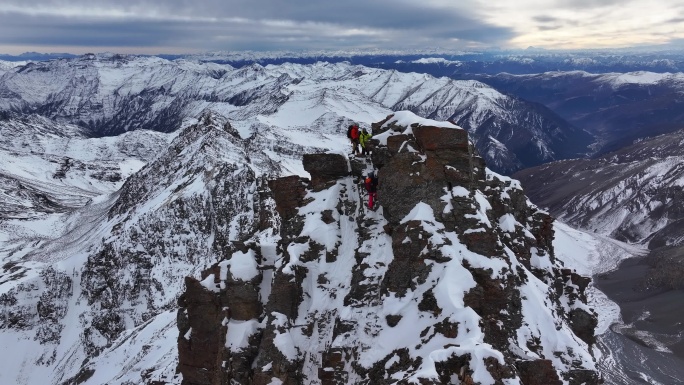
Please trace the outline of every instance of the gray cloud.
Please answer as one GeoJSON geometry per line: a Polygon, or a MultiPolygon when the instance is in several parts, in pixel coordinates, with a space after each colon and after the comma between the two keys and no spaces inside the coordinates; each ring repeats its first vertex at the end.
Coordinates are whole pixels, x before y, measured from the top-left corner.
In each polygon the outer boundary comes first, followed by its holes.
{"type": "Polygon", "coordinates": [[[628,3],[635,1],[636,0],[557,0],[556,5],[564,8],[579,9],[596,8],[617,5],[621,5],[623,6],[628,3]]]}
{"type": "Polygon", "coordinates": [[[560,29],[569,26],[578,26],[578,21],[574,20],[559,18],[547,15],[538,15],[532,17],[532,20],[537,22],[541,24],[536,26],[538,31],[551,31],[560,29]]]}
{"type": "Polygon", "coordinates": [[[174,23],[151,22],[109,21],[90,22],[85,20],[71,20],[37,17],[28,18],[18,15],[11,15],[6,18],[0,17],[2,35],[4,44],[9,43],[30,46],[48,46],[52,45],[85,47],[90,46],[101,47],[130,46],[134,47],[155,46],[167,44],[177,38],[181,31],[174,23]],[[9,34],[4,30],[12,30],[14,33],[9,34]],[[30,24],[30,28],[25,27],[30,24]]]}
{"type": "Polygon", "coordinates": [[[677,18],[673,18],[666,21],[666,23],[674,24],[678,24],[684,22],[684,17],[675,17],[677,18]]]}
{"type": "Polygon", "coordinates": [[[550,16],[544,15],[538,15],[531,18],[535,21],[543,23],[555,22],[559,20],[558,18],[550,16]]]}
{"type": "Polygon", "coordinates": [[[438,46],[446,48],[460,48],[465,45],[500,45],[515,36],[511,29],[487,24],[464,8],[430,6],[406,0],[316,0],[231,0],[227,1],[215,0],[192,1],[182,0],[155,1],[111,0],[77,0],[66,3],[39,0],[28,3],[9,0],[0,4],[0,45],[36,46],[121,47],[125,46],[195,50],[348,48],[359,47],[390,48],[438,46]],[[68,4],[68,8],[62,8],[60,4],[68,4]]]}
{"type": "Polygon", "coordinates": [[[557,30],[563,27],[561,26],[556,25],[554,26],[537,26],[538,30],[543,31],[548,31],[557,30]]]}

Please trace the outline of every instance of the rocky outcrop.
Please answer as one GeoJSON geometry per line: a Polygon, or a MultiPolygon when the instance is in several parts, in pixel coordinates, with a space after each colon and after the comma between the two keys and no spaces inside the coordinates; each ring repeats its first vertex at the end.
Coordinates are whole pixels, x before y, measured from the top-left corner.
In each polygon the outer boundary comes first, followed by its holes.
{"type": "Polygon", "coordinates": [[[305,154],[303,157],[303,165],[305,170],[311,174],[311,181],[312,187],[316,190],[321,190],[334,184],[337,179],[349,175],[348,165],[348,161],[344,156],[337,154],[305,154]]]}
{"type": "Polygon", "coordinates": [[[220,380],[219,372],[223,369],[221,364],[227,357],[223,357],[226,327],[221,324],[226,315],[220,299],[204,288],[198,280],[188,277],[186,281],[186,292],[179,300],[179,306],[186,309],[185,313],[178,313],[178,327],[183,336],[179,338],[179,369],[182,373],[186,382],[197,384],[218,384],[220,380]]]}
{"type": "Polygon", "coordinates": [[[467,133],[453,124],[417,119],[415,124],[405,124],[409,115],[396,114],[373,126],[376,148],[369,164],[353,166],[338,154],[307,155],[303,163],[312,180],[290,177],[269,181],[269,196],[278,215],[278,235],[268,239],[256,231],[251,238],[229,248],[221,261],[203,273],[201,281],[189,278],[179,312],[180,371],[185,385],[241,383],[250,384],[338,384],[371,383],[472,384],[503,384],[514,380],[522,384],[599,384],[589,346],[593,342],[596,317],[586,304],[584,291],[590,281],[563,267],[553,254],[553,218],[529,203],[517,181],[489,172],[469,141],[467,133]],[[365,209],[363,193],[355,176],[378,167],[380,209],[376,212],[365,209]],[[197,358],[190,358],[197,346],[206,346],[197,358]],[[218,333],[207,346],[211,333],[218,333]],[[203,323],[196,332],[193,323],[203,323]]]}

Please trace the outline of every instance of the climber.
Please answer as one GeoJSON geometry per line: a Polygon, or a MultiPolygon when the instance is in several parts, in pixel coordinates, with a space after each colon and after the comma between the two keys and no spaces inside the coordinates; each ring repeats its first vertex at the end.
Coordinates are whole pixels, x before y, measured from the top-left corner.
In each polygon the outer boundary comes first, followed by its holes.
{"type": "Polygon", "coordinates": [[[369,196],[368,205],[369,209],[375,210],[375,206],[377,202],[377,190],[378,180],[374,173],[370,172],[366,178],[364,184],[369,196]]]}
{"type": "Polygon", "coordinates": [[[370,138],[373,136],[364,128],[363,128],[361,134],[360,132],[359,140],[361,147],[361,153],[363,156],[367,156],[370,152],[372,149],[372,145],[370,142],[370,138]]]}
{"type": "Polygon", "coordinates": [[[353,155],[359,155],[359,151],[358,147],[359,143],[359,129],[358,125],[355,123],[348,127],[347,134],[348,137],[351,141],[353,151],[353,155]]]}

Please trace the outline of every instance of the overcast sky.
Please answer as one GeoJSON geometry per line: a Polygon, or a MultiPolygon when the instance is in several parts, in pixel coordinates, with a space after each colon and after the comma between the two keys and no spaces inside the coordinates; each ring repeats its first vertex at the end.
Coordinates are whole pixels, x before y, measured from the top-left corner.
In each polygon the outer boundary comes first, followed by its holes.
{"type": "Polygon", "coordinates": [[[684,0],[191,0],[1,0],[0,5],[0,53],[17,54],[29,51],[81,53],[92,52],[139,53],[151,54],[246,50],[362,49],[370,48],[386,49],[441,48],[445,49],[522,48],[532,46],[550,49],[598,48],[681,43],[684,39],[684,0]]]}

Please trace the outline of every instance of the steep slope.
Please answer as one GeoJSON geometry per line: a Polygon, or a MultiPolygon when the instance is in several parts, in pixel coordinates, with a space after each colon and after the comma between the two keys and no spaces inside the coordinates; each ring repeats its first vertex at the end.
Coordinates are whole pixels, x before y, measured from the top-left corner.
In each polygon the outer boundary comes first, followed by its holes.
{"type": "Polygon", "coordinates": [[[63,212],[83,205],[90,199],[99,195],[116,191],[127,177],[156,155],[158,149],[165,147],[168,142],[167,135],[155,132],[141,131],[107,139],[87,139],[82,128],[67,124],[59,124],[38,115],[24,116],[9,114],[6,119],[0,121],[0,177],[3,188],[0,197],[2,218],[26,218],[52,212],[63,212]]]}
{"type": "MultiPolygon", "coordinates": [[[[120,384],[173,380],[178,355],[175,351],[175,305],[186,275],[194,275],[221,257],[233,242],[239,241],[261,228],[272,232],[266,201],[261,198],[266,177],[297,172],[306,173],[301,167],[301,156],[306,151],[321,151],[337,147],[347,149],[347,143],[341,140],[335,145],[326,132],[337,127],[304,132],[293,130],[276,131],[264,126],[245,138],[220,115],[207,110],[198,121],[177,133],[168,148],[146,147],[145,136],[149,134],[163,142],[171,138],[166,134],[135,131],[118,137],[78,139],[78,128],[37,119],[30,125],[11,120],[4,128],[7,134],[16,136],[5,144],[32,157],[26,168],[39,173],[35,178],[37,188],[49,189],[57,197],[68,196],[68,183],[78,184],[89,177],[90,166],[64,171],[64,182],[39,183],[52,180],[52,169],[37,161],[56,153],[74,156],[74,162],[132,162],[141,150],[151,162],[131,176],[121,172],[127,180],[92,185],[78,197],[83,199],[56,212],[41,207],[23,208],[19,211],[33,213],[24,220],[2,221],[0,243],[4,266],[0,278],[0,300],[3,305],[0,339],[4,345],[14,346],[19,353],[8,360],[3,375],[10,383],[43,384],[81,383],[120,384]]],[[[144,165],[141,157],[136,164],[144,165]]]]}
{"type": "Polygon", "coordinates": [[[197,279],[188,276],[178,315],[179,370],[184,384],[233,383],[273,384],[402,383],[444,384],[449,383],[506,384],[599,384],[590,347],[594,342],[595,314],[587,306],[584,291],[590,281],[565,268],[554,255],[552,218],[527,202],[518,182],[486,170],[482,158],[474,154],[465,131],[453,124],[422,119],[408,112],[400,112],[374,126],[377,141],[371,164],[335,154],[316,154],[304,156],[304,167],[312,178],[288,177],[269,182],[270,191],[262,197],[276,210],[268,212],[277,232],[255,230],[251,237],[226,248],[220,260],[197,279]],[[378,166],[380,210],[365,210],[357,178],[378,166]]]}
{"type": "MultiPolygon", "coordinates": [[[[106,383],[131,383],[154,375],[134,369],[159,369],[157,376],[173,376],[176,357],[165,344],[162,353],[139,345],[133,354],[127,349],[143,336],[156,339],[176,321],[168,310],[174,308],[184,275],[190,274],[216,260],[229,240],[240,239],[244,231],[250,233],[259,221],[253,216],[258,180],[247,158],[247,143],[220,117],[205,115],[201,122],[180,132],[170,146],[153,161],[128,179],[117,194],[100,196],[82,209],[68,213],[60,235],[18,255],[11,253],[6,255],[1,281],[3,310],[1,339],[4,345],[11,345],[20,353],[11,358],[3,375],[10,383],[82,383],[89,378],[106,383]],[[124,359],[118,373],[111,367],[94,374],[99,362],[91,359],[101,353],[110,360],[124,359]]],[[[152,343],[151,339],[144,339],[144,346],[152,343]]],[[[250,155],[255,159],[260,158],[255,152],[250,155]]]]}
{"type": "Polygon", "coordinates": [[[628,241],[639,243],[648,243],[650,248],[666,245],[681,245],[682,215],[680,204],[684,182],[681,145],[684,141],[684,131],[680,130],[676,132],[641,141],[597,159],[571,160],[551,163],[516,173],[515,177],[521,180],[532,201],[543,207],[547,207],[552,215],[575,226],[628,241]]]}
{"type": "Polygon", "coordinates": [[[12,265],[34,251],[43,247],[67,228],[74,226],[78,227],[97,217],[96,207],[112,193],[118,190],[127,178],[167,146],[169,135],[148,131],[136,131],[117,137],[90,139],[85,137],[81,128],[76,126],[56,123],[40,116],[16,116],[10,113],[0,124],[0,253],[4,263],[12,265]],[[86,220],[79,224],[71,214],[75,211],[80,211],[86,220]]]}
{"type": "Polygon", "coordinates": [[[237,69],[227,65],[115,55],[87,55],[79,58],[27,64],[17,69],[9,69],[0,76],[0,110],[40,114],[60,122],[75,124],[85,128],[91,136],[114,135],[138,129],[146,129],[170,132],[187,125],[187,121],[209,108],[228,116],[240,133],[248,133],[263,123],[277,125],[286,116],[291,119],[293,110],[299,118],[289,122],[299,128],[307,127],[322,117],[341,126],[353,121],[369,124],[396,110],[410,110],[424,117],[455,120],[472,134],[477,146],[493,168],[508,173],[523,167],[582,154],[590,142],[589,136],[560,119],[546,108],[504,95],[479,82],[454,80],[413,73],[403,73],[343,63],[318,63],[310,65],[285,64],[265,67],[255,64],[237,69]],[[486,151],[492,146],[497,146],[504,152],[496,151],[486,151]],[[301,113],[303,107],[310,109],[309,113],[301,113]]]}

